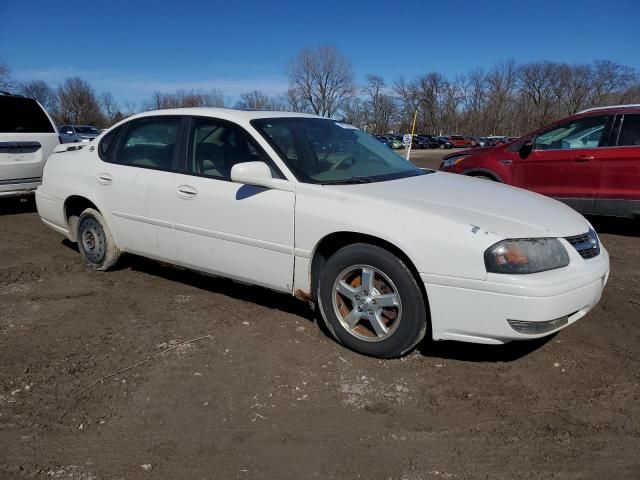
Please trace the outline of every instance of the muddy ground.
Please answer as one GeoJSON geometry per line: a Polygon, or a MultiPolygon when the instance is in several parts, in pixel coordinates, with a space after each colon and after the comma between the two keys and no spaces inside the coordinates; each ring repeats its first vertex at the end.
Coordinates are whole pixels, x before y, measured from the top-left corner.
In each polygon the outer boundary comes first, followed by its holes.
{"type": "MultiPolygon", "coordinates": [[[[511,344],[501,347],[426,342],[403,360],[381,361],[353,354],[336,344],[316,325],[313,310],[289,296],[169,268],[137,257],[126,257],[118,271],[98,274],[83,267],[74,246],[41,224],[32,203],[0,202],[0,478],[121,479],[308,479],[450,479],[485,478],[640,479],[640,223],[594,220],[613,261],[611,276],[600,305],[583,320],[544,342],[511,344]],[[170,352],[88,388],[97,379],[175,346],[170,352]],[[179,343],[207,335],[211,336],[183,346],[179,343]]],[[[438,154],[419,152],[419,164],[438,164],[438,154]]]]}

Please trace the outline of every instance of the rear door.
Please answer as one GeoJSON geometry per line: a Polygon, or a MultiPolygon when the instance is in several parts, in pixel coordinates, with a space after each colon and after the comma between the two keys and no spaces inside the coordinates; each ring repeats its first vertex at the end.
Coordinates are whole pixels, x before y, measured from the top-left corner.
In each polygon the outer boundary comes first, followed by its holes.
{"type": "Polygon", "coordinates": [[[59,142],[58,134],[53,123],[44,110],[35,100],[23,97],[0,94],[0,187],[3,185],[40,182],[45,161],[59,142]]]}
{"type": "Polygon", "coordinates": [[[176,248],[175,237],[169,211],[174,188],[183,119],[176,116],[151,116],[133,120],[103,138],[98,146],[102,162],[98,162],[95,174],[98,202],[106,216],[119,246],[126,251],[172,263],[176,262],[176,248]],[[115,142],[112,151],[108,141],[115,142]]]}
{"type": "Polygon", "coordinates": [[[625,216],[640,215],[640,114],[632,114],[618,115],[612,132],[611,147],[603,149],[598,190],[596,204],[596,213],[604,215],[625,216]]]}
{"type": "Polygon", "coordinates": [[[513,185],[556,198],[566,203],[582,213],[589,214],[595,213],[595,201],[599,178],[600,157],[608,138],[612,117],[608,115],[599,115],[580,118],[557,124],[539,133],[534,139],[532,152],[525,158],[518,157],[514,163],[513,185]]]}

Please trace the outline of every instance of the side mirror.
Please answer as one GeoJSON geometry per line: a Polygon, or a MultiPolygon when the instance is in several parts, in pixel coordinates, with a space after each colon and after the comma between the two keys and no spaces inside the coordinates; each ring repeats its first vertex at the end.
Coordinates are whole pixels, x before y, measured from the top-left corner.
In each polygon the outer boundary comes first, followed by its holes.
{"type": "Polygon", "coordinates": [[[521,158],[526,158],[530,155],[533,150],[533,140],[529,139],[524,141],[520,148],[519,153],[521,158]]]}
{"type": "Polygon", "coordinates": [[[271,189],[290,191],[294,190],[292,182],[285,180],[273,178],[270,167],[264,162],[258,161],[253,161],[234,164],[231,170],[231,180],[236,183],[259,186],[271,189]]]}

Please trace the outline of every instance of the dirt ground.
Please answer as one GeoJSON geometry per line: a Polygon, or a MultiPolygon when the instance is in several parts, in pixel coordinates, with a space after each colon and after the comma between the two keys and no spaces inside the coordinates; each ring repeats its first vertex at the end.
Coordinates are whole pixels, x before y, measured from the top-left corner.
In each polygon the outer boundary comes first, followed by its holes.
{"type": "MultiPolygon", "coordinates": [[[[628,479],[640,477],[640,223],[593,219],[612,258],[612,272],[600,305],[584,319],[544,342],[510,344],[503,347],[424,342],[415,352],[400,360],[382,361],[353,354],[336,344],[316,325],[314,312],[303,303],[285,295],[178,270],[134,257],[125,258],[119,271],[98,274],[83,267],[74,246],[41,224],[32,204],[3,200],[0,206],[0,479],[25,478],[87,479],[408,479],[628,479]],[[98,379],[175,346],[167,353],[87,388],[98,379]],[[179,343],[207,335],[211,336],[183,346],[179,343]]],[[[417,163],[437,166],[440,152],[416,152],[417,163]]]]}

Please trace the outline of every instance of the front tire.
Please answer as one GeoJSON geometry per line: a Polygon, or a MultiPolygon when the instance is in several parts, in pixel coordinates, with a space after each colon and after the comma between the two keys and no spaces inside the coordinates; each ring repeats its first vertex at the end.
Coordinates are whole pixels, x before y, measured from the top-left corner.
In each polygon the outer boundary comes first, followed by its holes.
{"type": "Polygon", "coordinates": [[[77,225],[77,234],[78,248],[84,263],[95,270],[104,271],[111,269],[116,263],[120,256],[120,252],[115,243],[108,227],[102,215],[96,209],[88,208],[83,211],[78,220],[77,225]]]}
{"type": "Polygon", "coordinates": [[[373,245],[360,243],[343,247],[328,259],[321,273],[317,293],[320,312],[329,330],[340,343],[359,353],[380,358],[392,358],[402,356],[414,348],[425,335],[427,328],[427,313],[423,294],[414,276],[404,262],[387,250],[373,245]]]}

